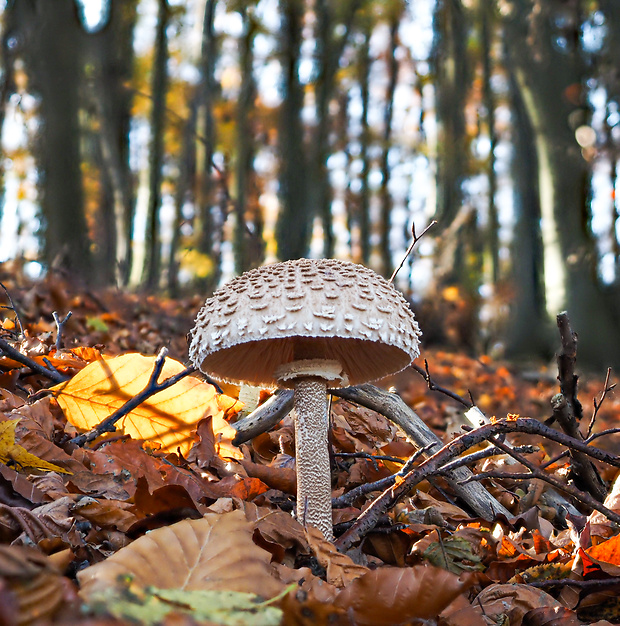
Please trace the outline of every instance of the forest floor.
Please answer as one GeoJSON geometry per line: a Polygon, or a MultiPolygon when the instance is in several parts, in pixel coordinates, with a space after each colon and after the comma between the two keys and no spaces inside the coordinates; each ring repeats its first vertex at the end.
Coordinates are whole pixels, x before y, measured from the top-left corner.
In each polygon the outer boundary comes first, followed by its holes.
{"type": "MultiPolygon", "coordinates": [[[[184,376],[169,389],[152,395],[118,422],[119,430],[84,444],[73,439],[80,432],[89,431],[147,387],[162,347],[169,349],[158,380],[182,373],[187,355],[186,337],[203,298],[176,300],[78,288],[56,277],[34,285],[0,271],[1,292],[0,377],[0,624],[353,624],[534,625],[620,623],[620,491],[614,482],[620,463],[620,435],[613,432],[620,414],[620,395],[612,389],[617,375],[579,375],[578,398],[583,411],[578,438],[606,431],[588,447],[598,450],[595,465],[607,495],[603,505],[580,475],[580,447],[552,421],[551,398],[560,391],[556,364],[524,367],[427,346],[416,366],[380,383],[396,392],[444,443],[472,430],[465,414],[472,401],[488,419],[487,428],[507,450],[485,457],[485,442],[467,448],[472,475],[507,512],[484,520],[435,472],[413,482],[411,466],[400,470],[417,451],[400,428],[380,413],[333,397],[332,405],[333,497],[337,498],[368,483],[376,486],[334,511],[336,536],[354,529],[358,518],[390,483],[409,487],[352,546],[340,552],[315,529],[304,530],[291,515],[295,495],[294,430],[290,415],[269,431],[238,447],[232,444],[239,409],[235,388],[225,386],[223,396],[196,375],[184,376]],[[545,432],[563,433],[552,441],[545,432]]],[[[565,398],[577,408],[575,396],[565,398]]]]}

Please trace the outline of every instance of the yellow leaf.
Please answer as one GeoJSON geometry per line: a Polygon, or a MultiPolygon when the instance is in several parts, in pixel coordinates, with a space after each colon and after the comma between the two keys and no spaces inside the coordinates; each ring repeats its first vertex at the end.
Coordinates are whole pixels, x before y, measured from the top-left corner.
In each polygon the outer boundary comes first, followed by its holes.
{"type": "Polygon", "coordinates": [[[30,453],[24,448],[15,442],[15,433],[16,427],[21,418],[0,422],[0,462],[7,464],[10,460],[19,468],[29,467],[45,471],[55,471],[61,473],[71,474],[72,473],[54,464],[48,462],[30,453]]]}
{"type": "MultiPolygon", "coordinates": [[[[223,418],[225,411],[234,405],[236,401],[226,396],[217,396],[214,386],[188,375],[167,389],[156,393],[117,422],[116,426],[119,431],[134,438],[160,443],[164,452],[176,452],[178,447],[184,456],[192,446],[197,422],[211,414],[214,432],[221,442],[234,438],[236,432],[223,418]]],[[[68,421],[79,429],[86,430],[92,429],[144,389],[147,385],[155,364],[156,357],[132,353],[105,360],[98,360],[89,364],[69,381],[51,388],[68,421]]],[[[176,360],[167,358],[159,378],[162,381],[183,371],[184,366],[176,360]]],[[[231,447],[229,456],[237,453],[242,458],[240,451],[231,447]]]]}

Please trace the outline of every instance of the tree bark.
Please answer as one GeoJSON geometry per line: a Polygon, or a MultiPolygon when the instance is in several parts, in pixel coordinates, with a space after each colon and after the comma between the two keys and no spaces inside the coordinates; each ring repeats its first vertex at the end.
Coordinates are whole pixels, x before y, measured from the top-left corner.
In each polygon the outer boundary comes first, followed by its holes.
{"type": "Polygon", "coordinates": [[[161,192],[162,176],[162,170],[164,159],[164,135],[166,100],[168,81],[167,63],[168,59],[168,46],[167,29],[170,17],[170,11],[167,0],[158,0],[158,15],[155,44],[155,55],[152,72],[152,104],[150,120],[151,129],[151,136],[149,154],[149,170],[147,216],[147,223],[145,237],[145,258],[142,282],[144,287],[149,290],[153,290],[159,286],[161,273],[161,246],[159,216],[162,197],[161,192]]]}
{"type": "Polygon", "coordinates": [[[37,166],[40,173],[39,179],[40,201],[45,222],[45,256],[49,266],[56,265],[74,276],[88,279],[92,272],[90,240],[84,208],[84,196],[82,184],[79,117],[80,107],[79,87],[83,68],[82,54],[84,37],[73,0],[35,0],[28,2],[22,0],[10,4],[9,12],[16,28],[15,35],[19,38],[20,54],[24,58],[33,89],[41,98],[40,110],[41,128],[36,147],[37,166]]]}

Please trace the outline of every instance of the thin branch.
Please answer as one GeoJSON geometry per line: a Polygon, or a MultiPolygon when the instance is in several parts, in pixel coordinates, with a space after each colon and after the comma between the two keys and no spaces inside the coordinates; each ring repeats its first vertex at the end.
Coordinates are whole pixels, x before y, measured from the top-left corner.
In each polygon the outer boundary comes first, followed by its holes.
{"type": "Polygon", "coordinates": [[[586,438],[589,438],[592,433],[593,428],[599,411],[603,403],[606,398],[608,393],[616,387],[616,383],[610,384],[610,380],[612,368],[607,369],[606,377],[603,390],[598,401],[597,402],[596,396],[593,401],[594,410],[590,422],[588,426],[586,438]]]}
{"type": "Polygon", "coordinates": [[[422,376],[427,383],[429,390],[439,392],[456,401],[469,409],[475,405],[473,399],[469,402],[454,392],[435,383],[430,374],[428,362],[425,358],[424,362],[425,366],[424,369],[414,363],[411,366],[416,372],[422,376]]]}
{"type": "Polygon", "coordinates": [[[56,324],[57,330],[56,342],[55,343],[56,350],[60,350],[62,347],[62,333],[65,325],[73,314],[70,310],[67,314],[61,321],[58,314],[55,310],[53,313],[53,318],[56,324]]]}
{"type": "Polygon", "coordinates": [[[408,248],[405,254],[398,267],[394,271],[391,276],[388,282],[391,284],[394,280],[396,276],[413,250],[416,244],[433,226],[437,224],[437,220],[433,220],[423,231],[418,237],[416,234],[415,223],[412,224],[412,235],[413,239],[408,248]]]}
{"type": "Polygon", "coordinates": [[[36,373],[44,376],[56,383],[66,382],[68,378],[56,371],[47,368],[41,365],[32,359],[28,357],[12,346],[5,340],[0,337],[0,354],[3,354],[24,365],[36,373]]]}
{"type": "Polygon", "coordinates": [[[22,337],[24,336],[24,332],[23,325],[21,321],[19,313],[6,286],[0,282],[0,286],[4,291],[6,296],[9,301],[10,305],[9,307],[2,307],[12,311],[15,313],[17,325],[18,325],[20,332],[19,336],[22,337]]]}
{"type": "MultiPolygon", "coordinates": [[[[386,489],[360,516],[352,527],[335,542],[339,550],[346,550],[361,539],[376,525],[378,518],[384,514],[404,495],[408,493],[421,481],[438,472],[443,465],[482,441],[489,440],[512,456],[516,454],[509,447],[493,439],[500,434],[519,432],[542,436],[582,452],[616,467],[620,467],[620,458],[603,450],[589,446],[582,441],[552,429],[531,418],[501,419],[491,424],[484,425],[463,434],[448,443],[434,454],[404,476],[402,481],[386,489]]],[[[581,494],[592,508],[600,511],[613,521],[620,523],[620,515],[610,511],[588,494],[581,494]]],[[[563,484],[559,481],[556,487],[569,493],[577,488],[563,484]]]]}
{"type": "Polygon", "coordinates": [[[108,432],[115,432],[116,428],[115,425],[120,419],[128,414],[146,400],[157,393],[170,387],[186,376],[196,371],[194,367],[189,367],[175,375],[159,383],[157,382],[164,366],[166,357],[168,352],[167,348],[162,348],[157,356],[154,367],[148,382],[144,389],[118,409],[89,432],[81,434],[73,438],[70,442],[80,447],[104,434],[108,432]]]}
{"type": "Polygon", "coordinates": [[[352,505],[358,498],[374,491],[382,491],[391,486],[400,478],[406,475],[411,469],[420,456],[427,453],[434,445],[430,444],[425,447],[418,450],[409,458],[398,472],[392,475],[370,483],[364,483],[353,489],[332,500],[332,508],[343,508],[352,505]]]}

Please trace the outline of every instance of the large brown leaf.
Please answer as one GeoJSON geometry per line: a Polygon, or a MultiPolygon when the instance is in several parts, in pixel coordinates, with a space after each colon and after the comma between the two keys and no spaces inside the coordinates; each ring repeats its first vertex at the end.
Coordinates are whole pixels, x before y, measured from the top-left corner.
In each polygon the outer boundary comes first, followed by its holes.
{"type": "MultiPolygon", "coordinates": [[[[224,412],[237,402],[227,396],[217,395],[214,387],[194,377],[187,376],[174,385],[153,395],[117,423],[117,428],[133,438],[160,442],[164,451],[175,452],[179,447],[183,455],[188,453],[194,440],[194,433],[197,423],[204,417],[211,414],[214,432],[218,434],[220,454],[241,459],[241,454],[237,448],[227,443],[237,434],[223,418],[224,412]]],[[[67,382],[56,385],[52,389],[67,419],[75,426],[83,430],[92,429],[144,389],[147,385],[155,364],[155,357],[148,357],[133,352],[106,360],[99,360],[92,362],[67,382]]],[[[159,378],[162,381],[183,371],[183,365],[176,360],[167,358],[159,378]]]]}
{"type": "Polygon", "coordinates": [[[414,619],[431,619],[436,617],[471,584],[468,575],[460,578],[442,569],[425,566],[417,566],[409,568],[382,567],[371,571],[354,580],[342,590],[336,599],[336,605],[345,609],[359,626],[385,626],[404,623],[414,619]]]}
{"type": "Polygon", "coordinates": [[[184,520],[173,525],[155,530],[138,539],[106,560],[78,573],[82,597],[88,600],[92,595],[109,586],[115,585],[119,576],[132,575],[135,584],[144,587],[151,585],[159,588],[193,590],[226,590],[253,593],[269,599],[282,591],[283,585],[272,574],[270,563],[271,555],[254,544],[252,540],[254,525],[247,521],[241,510],[219,515],[208,515],[198,520],[184,520]]]}

